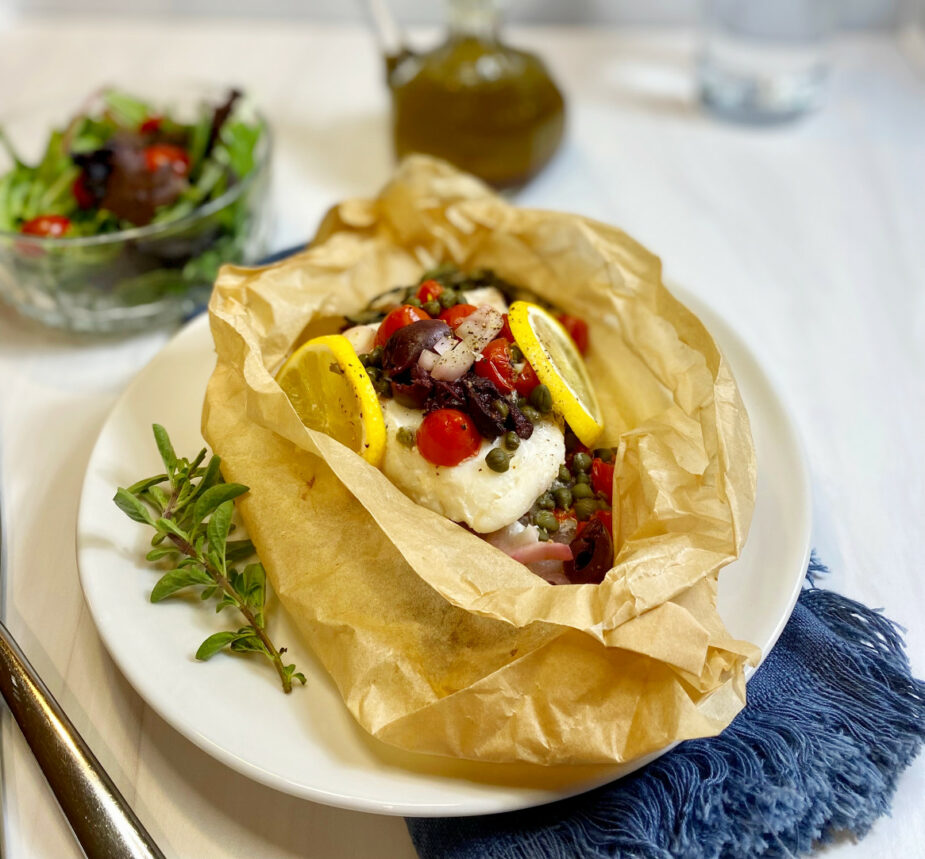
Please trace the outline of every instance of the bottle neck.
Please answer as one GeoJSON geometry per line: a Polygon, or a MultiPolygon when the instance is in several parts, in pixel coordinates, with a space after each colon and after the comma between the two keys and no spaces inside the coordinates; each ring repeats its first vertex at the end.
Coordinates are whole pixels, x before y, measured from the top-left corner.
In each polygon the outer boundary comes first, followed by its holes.
{"type": "Polygon", "coordinates": [[[450,37],[454,39],[475,39],[485,42],[493,42],[497,41],[500,22],[500,15],[497,2],[493,0],[449,0],[448,7],[448,20],[450,37]]]}

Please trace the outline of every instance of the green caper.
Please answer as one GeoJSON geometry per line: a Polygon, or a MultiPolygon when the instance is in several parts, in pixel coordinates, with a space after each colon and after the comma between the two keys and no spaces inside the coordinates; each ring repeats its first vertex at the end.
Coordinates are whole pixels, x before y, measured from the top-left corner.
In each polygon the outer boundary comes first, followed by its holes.
{"type": "Polygon", "coordinates": [[[392,394],[390,381],[381,378],[374,382],[374,388],[378,395],[388,398],[391,398],[392,394]]]}
{"type": "Polygon", "coordinates": [[[405,300],[404,304],[419,308],[422,306],[420,300],[415,296],[410,296],[405,300]]]}
{"type": "Polygon", "coordinates": [[[512,363],[519,364],[524,361],[524,357],[522,352],[519,347],[515,344],[510,345],[510,355],[512,363]]]}
{"type": "Polygon", "coordinates": [[[524,405],[521,409],[522,414],[533,423],[535,423],[541,419],[541,415],[536,409],[529,405],[524,405]]]}
{"type": "Polygon", "coordinates": [[[535,387],[531,392],[529,398],[529,403],[541,413],[545,414],[552,410],[552,397],[547,385],[541,384],[535,387]]]}
{"type": "Polygon", "coordinates": [[[383,347],[378,345],[373,348],[369,354],[370,362],[370,366],[381,366],[381,364],[383,353],[383,347]]]}
{"type": "Polygon", "coordinates": [[[544,528],[538,527],[537,531],[538,541],[544,542],[549,540],[549,534],[544,528]]]}
{"type": "Polygon", "coordinates": [[[582,451],[575,454],[573,458],[572,466],[573,472],[585,472],[589,470],[591,465],[592,459],[590,455],[582,451]]]}
{"type": "Polygon", "coordinates": [[[613,458],[613,453],[612,449],[608,448],[599,448],[594,450],[594,456],[600,459],[604,462],[610,462],[613,458]]]}
{"type": "Polygon", "coordinates": [[[397,439],[399,443],[411,449],[415,444],[416,433],[409,427],[400,427],[397,431],[397,439]]]}
{"type": "Polygon", "coordinates": [[[555,501],[552,494],[547,491],[540,495],[535,503],[538,508],[545,510],[552,510],[555,506],[555,501]]]}
{"type": "Polygon", "coordinates": [[[438,301],[442,309],[447,309],[458,303],[458,294],[455,290],[449,289],[444,289],[438,297],[438,301]]]}
{"type": "Polygon", "coordinates": [[[574,481],[575,484],[590,484],[590,477],[586,472],[581,472],[575,476],[574,481]]]}
{"type": "Polygon", "coordinates": [[[493,448],[486,456],[485,461],[489,468],[496,472],[502,473],[508,471],[510,457],[505,451],[500,448],[493,448]]]}
{"type": "Polygon", "coordinates": [[[547,510],[541,510],[534,515],[534,524],[550,533],[556,532],[559,527],[558,521],[553,513],[547,510]]]}
{"type": "Polygon", "coordinates": [[[499,398],[493,401],[493,406],[501,419],[506,421],[510,411],[508,403],[504,400],[499,398]]]}
{"type": "Polygon", "coordinates": [[[367,374],[373,384],[381,378],[382,373],[381,369],[374,366],[367,366],[367,374]]]}
{"type": "Polygon", "coordinates": [[[503,437],[503,443],[506,449],[510,451],[516,450],[520,445],[520,437],[513,431],[507,431],[503,437]]]}
{"type": "Polygon", "coordinates": [[[554,495],[556,503],[556,507],[563,510],[570,508],[573,502],[573,492],[569,489],[564,487],[555,490],[554,495]]]}
{"type": "Polygon", "coordinates": [[[582,498],[575,502],[575,512],[576,518],[580,521],[586,521],[598,510],[597,502],[591,498],[582,498]]]}
{"type": "Polygon", "coordinates": [[[576,483],[572,490],[572,494],[575,499],[592,498],[594,494],[594,492],[588,484],[584,483],[576,483]]]}
{"type": "Polygon", "coordinates": [[[429,316],[434,317],[438,316],[441,311],[441,306],[439,302],[435,300],[430,300],[423,304],[422,308],[429,316]]]}
{"type": "Polygon", "coordinates": [[[559,480],[567,483],[571,481],[571,474],[567,466],[563,465],[559,466],[558,477],[559,480]]]}

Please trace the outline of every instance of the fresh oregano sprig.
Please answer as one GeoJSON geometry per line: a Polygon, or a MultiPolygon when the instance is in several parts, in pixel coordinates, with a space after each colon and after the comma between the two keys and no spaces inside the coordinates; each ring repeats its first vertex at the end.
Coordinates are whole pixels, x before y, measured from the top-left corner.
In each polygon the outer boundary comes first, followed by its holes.
{"type": "Polygon", "coordinates": [[[193,460],[177,457],[167,432],[157,423],[153,429],[156,444],[166,471],[117,491],[113,501],[131,519],[156,529],[146,560],[153,562],[169,560],[174,566],[155,583],[150,598],[155,603],[189,588],[201,588],[201,600],[215,598],[217,613],[228,607],[236,608],[246,623],[241,628],[214,633],[202,642],[196,653],[196,659],[207,660],[222,650],[261,653],[270,661],[279,675],[284,692],[290,693],[293,679],[305,684],[306,676],[281,659],[286,649],[276,647],[267,634],[265,621],[266,575],[261,563],[249,563],[239,570],[235,565],[254,556],[254,545],[247,539],[228,541],[234,508],[233,499],[247,492],[248,486],[224,482],[220,470],[220,458],[212,455],[206,463],[207,450],[203,448],[193,460]]]}

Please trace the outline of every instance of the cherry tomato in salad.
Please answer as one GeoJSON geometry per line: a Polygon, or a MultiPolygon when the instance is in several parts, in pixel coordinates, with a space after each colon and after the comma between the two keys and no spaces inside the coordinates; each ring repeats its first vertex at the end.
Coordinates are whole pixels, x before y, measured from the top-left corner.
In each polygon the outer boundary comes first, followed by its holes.
{"type": "Polygon", "coordinates": [[[482,351],[482,358],[476,362],[474,368],[477,375],[491,380],[501,393],[511,393],[515,388],[515,383],[517,374],[512,365],[510,349],[511,343],[507,339],[499,338],[490,342],[482,351]]]}
{"type": "Polygon", "coordinates": [[[396,331],[414,322],[431,318],[424,310],[408,305],[402,305],[393,310],[385,317],[376,333],[375,345],[383,346],[396,331]]]}
{"type": "Polygon", "coordinates": [[[532,366],[529,362],[526,361],[515,382],[515,389],[521,396],[528,397],[531,391],[540,384],[539,380],[532,366]]]}
{"type": "Polygon", "coordinates": [[[463,412],[456,409],[438,409],[426,415],[416,434],[416,441],[419,452],[427,461],[439,466],[455,466],[476,454],[481,446],[481,437],[471,418],[463,412]]]}
{"type": "Polygon", "coordinates": [[[498,336],[507,340],[512,343],[516,340],[515,339],[509,325],[509,318],[506,312],[503,316],[503,326],[498,336]]]}
{"type": "Polygon", "coordinates": [[[586,354],[589,346],[589,333],[587,323],[582,319],[578,317],[566,314],[561,314],[557,318],[572,339],[582,355],[586,354]]]}
{"type": "Polygon", "coordinates": [[[71,225],[70,219],[62,215],[49,215],[36,216],[22,225],[21,232],[27,235],[56,238],[62,236],[67,232],[71,225]]]}
{"type": "Polygon", "coordinates": [[[153,115],[146,118],[139,126],[139,132],[142,134],[153,134],[159,131],[163,119],[164,118],[158,115],[153,115]]]}
{"type": "Polygon", "coordinates": [[[437,299],[444,290],[443,286],[436,281],[431,279],[423,282],[419,287],[417,291],[416,296],[423,305],[429,301],[437,299]]]}
{"type": "Polygon", "coordinates": [[[190,159],[188,153],[182,147],[170,144],[154,144],[144,149],[145,166],[148,171],[154,172],[165,165],[169,166],[173,172],[180,176],[186,176],[190,168],[190,159]]]}
{"type": "Polygon", "coordinates": [[[438,317],[447,323],[454,331],[464,319],[476,311],[477,306],[469,304],[457,304],[452,307],[442,311],[438,317]]]}
{"type": "Polygon", "coordinates": [[[605,462],[598,458],[594,458],[592,462],[590,475],[591,485],[595,492],[604,492],[607,498],[608,503],[612,503],[612,497],[614,470],[614,464],[605,462]]]}
{"type": "Polygon", "coordinates": [[[72,192],[79,208],[85,210],[93,207],[96,203],[96,198],[86,185],[84,173],[80,173],[74,181],[72,188],[72,192]]]}

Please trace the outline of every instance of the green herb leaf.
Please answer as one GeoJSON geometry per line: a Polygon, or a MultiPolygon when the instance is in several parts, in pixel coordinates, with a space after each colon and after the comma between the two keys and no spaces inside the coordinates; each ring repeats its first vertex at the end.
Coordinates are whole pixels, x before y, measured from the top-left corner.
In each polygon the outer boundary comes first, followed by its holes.
{"type": "Polygon", "coordinates": [[[113,500],[120,509],[133,520],[145,524],[154,526],[154,521],[152,516],[145,505],[134,495],[124,488],[119,488],[116,493],[113,500]]]}
{"type": "Polygon", "coordinates": [[[167,432],[164,427],[158,424],[153,424],[153,431],[157,447],[168,474],[172,476],[176,470],[177,464],[177,457],[167,432]]]}
{"type": "Polygon", "coordinates": [[[208,585],[212,584],[212,578],[201,568],[189,567],[172,570],[161,577],[152,590],[149,600],[154,603],[159,602],[180,590],[195,585],[208,585]]]}
{"type": "Polygon", "coordinates": [[[235,498],[247,492],[249,487],[236,483],[221,483],[209,488],[197,498],[193,511],[193,520],[202,521],[222,504],[235,498]]]}
{"type": "Polygon", "coordinates": [[[200,646],[195,654],[196,660],[206,661],[236,640],[238,633],[227,631],[222,631],[209,636],[200,646]]]}

